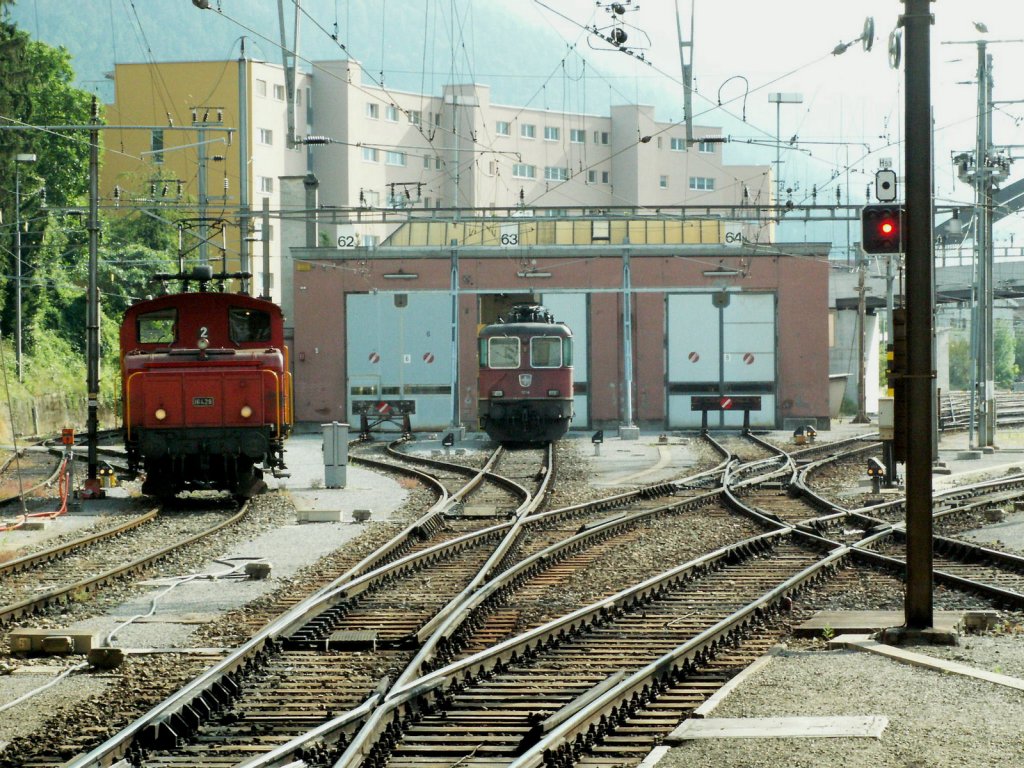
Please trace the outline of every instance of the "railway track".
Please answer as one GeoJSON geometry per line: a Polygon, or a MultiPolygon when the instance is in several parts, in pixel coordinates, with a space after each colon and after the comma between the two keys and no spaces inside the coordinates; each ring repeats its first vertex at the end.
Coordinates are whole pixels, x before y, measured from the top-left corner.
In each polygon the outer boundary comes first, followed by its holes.
{"type": "MultiPolygon", "coordinates": [[[[409,649],[415,646],[416,629],[442,614],[446,604],[481,580],[502,552],[501,541],[517,529],[518,521],[495,524],[496,514],[454,517],[463,514],[458,502],[488,484],[501,486],[500,503],[504,505],[518,484],[488,469],[498,460],[499,452],[481,469],[464,472],[463,486],[450,495],[443,481],[433,479],[437,502],[403,533],[304,604],[299,605],[162,707],[167,711],[134,724],[109,743],[98,748],[103,755],[130,754],[137,763],[142,748],[153,765],[178,764],[231,765],[253,752],[253,737],[264,745],[255,751],[267,750],[339,711],[346,711],[373,692],[379,678],[368,673],[368,669],[401,670],[410,663],[409,649]],[[193,722],[192,712],[221,701],[224,690],[232,691],[235,703],[230,712],[213,721],[193,722]],[[352,652],[365,655],[367,647],[374,653],[370,667],[352,662],[352,652]],[[183,744],[185,733],[196,738],[193,744],[183,744]],[[322,685],[329,682],[332,694],[326,694],[322,685]],[[315,685],[304,685],[303,680],[320,681],[315,685]],[[284,676],[298,684],[283,684],[284,676]]],[[[516,516],[524,516],[540,505],[547,479],[554,475],[549,448],[529,474],[539,480],[537,487],[520,493],[516,516]]],[[[542,453],[533,451],[533,461],[538,462],[542,453]]],[[[83,765],[95,759],[86,756],[83,765]]]]}
{"type": "MultiPolygon", "coordinates": [[[[735,491],[700,492],[693,476],[558,510],[530,511],[515,517],[453,514],[457,491],[438,491],[443,523],[468,552],[481,542],[475,565],[463,568],[462,583],[476,567],[476,576],[459,592],[457,578],[446,584],[432,564],[446,546],[420,545],[435,530],[425,515],[407,529],[406,544],[388,547],[318,593],[332,609],[297,606],[262,638],[249,641],[249,654],[229,659],[160,707],[148,723],[135,723],[118,747],[101,746],[69,766],[110,764],[97,754],[128,755],[135,766],[225,765],[265,766],[286,764],[372,766],[441,762],[514,765],[623,764],[644,753],[671,726],[778,636],[770,623],[808,583],[826,583],[865,553],[827,539],[811,524],[795,523],[779,513],[745,507],[753,490],[770,482],[795,483],[797,461],[758,444],[746,467],[738,467],[739,447],[725,448],[725,465],[710,473],[734,484],[735,491]],[[669,600],[665,563],[689,561],[712,606],[702,603],[697,589],[661,627],[647,625],[649,601],[669,600]],[[450,715],[469,725],[477,706],[492,714],[490,695],[517,700],[514,735],[496,728],[456,730],[450,715]],[[607,651],[587,645],[589,655],[560,669],[533,666],[590,633],[612,639],[607,651]],[[622,679],[605,679],[620,651],[615,641],[631,647],[622,679]],[[667,548],[667,531],[693,529],[695,540],[667,548]],[[771,552],[785,551],[794,572],[770,571],[771,552]],[[707,588],[735,589],[736,610],[723,617],[711,611],[734,607],[725,596],[707,588]],[[517,696],[532,677],[538,702],[517,696]],[[652,661],[631,646],[666,651],[652,661]],[[723,559],[712,568],[705,559],[714,545],[723,559]],[[760,560],[767,570],[763,581],[753,575],[760,560]],[[643,598],[626,596],[635,589],[651,589],[643,598]],[[599,582],[599,574],[613,573],[620,580],[599,582]],[[640,606],[632,618],[619,604],[640,606]],[[370,585],[378,577],[396,589],[370,585]],[[570,687],[548,689],[549,678],[570,687]],[[450,745],[458,743],[464,750],[453,758],[450,745]],[[719,569],[730,575],[713,582],[719,569]],[[209,710],[214,718],[195,718],[209,710]]],[[[836,513],[827,502],[828,512],[807,504],[793,519],[816,521],[836,513]]],[[[486,463],[462,476],[487,476],[486,463]]],[[[899,565],[891,558],[879,566],[898,572],[899,565]]],[[[548,474],[524,470],[520,480],[548,474]]]]}

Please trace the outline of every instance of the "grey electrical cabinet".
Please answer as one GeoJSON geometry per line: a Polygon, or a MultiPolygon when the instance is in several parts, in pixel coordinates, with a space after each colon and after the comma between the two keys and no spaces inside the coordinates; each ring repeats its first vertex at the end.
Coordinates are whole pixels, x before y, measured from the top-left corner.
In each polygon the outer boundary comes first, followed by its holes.
{"type": "Polygon", "coordinates": [[[348,438],[349,424],[336,422],[322,424],[325,483],[325,488],[344,488],[346,484],[346,477],[348,454],[348,438]]]}

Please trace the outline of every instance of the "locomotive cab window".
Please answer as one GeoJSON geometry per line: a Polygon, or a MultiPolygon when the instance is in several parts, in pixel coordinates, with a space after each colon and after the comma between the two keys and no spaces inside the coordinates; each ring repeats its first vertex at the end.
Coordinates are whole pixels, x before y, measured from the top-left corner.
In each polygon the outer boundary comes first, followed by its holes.
{"type": "Polygon", "coordinates": [[[488,340],[487,366],[491,368],[505,369],[518,368],[520,364],[520,340],[515,337],[495,337],[488,340]]]}
{"type": "Polygon", "coordinates": [[[137,337],[139,343],[156,343],[169,344],[174,342],[176,338],[176,330],[177,310],[172,308],[139,315],[137,319],[137,337]]]}
{"type": "Polygon", "coordinates": [[[269,341],[271,337],[271,319],[269,313],[257,310],[238,308],[230,308],[229,313],[229,325],[231,341],[235,343],[256,342],[262,342],[269,341]]]}
{"type": "Polygon", "coordinates": [[[542,336],[530,339],[530,349],[531,367],[536,368],[557,368],[562,366],[562,339],[558,337],[542,336]]]}

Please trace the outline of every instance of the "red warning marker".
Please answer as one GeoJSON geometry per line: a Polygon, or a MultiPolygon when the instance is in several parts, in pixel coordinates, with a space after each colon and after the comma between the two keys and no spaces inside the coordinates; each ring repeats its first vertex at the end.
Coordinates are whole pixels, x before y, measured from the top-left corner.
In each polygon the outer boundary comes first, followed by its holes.
{"type": "Polygon", "coordinates": [[[374,364],[379,363],[380,359],[380,355],[375,352],[371,352],[368,357],[369,361],[374,364]]]}
{"type": "Polygon", "coordinates": [[[436,357],[432,353],[428,352],[423,354],[423,360],[429,364],[433,363],[436,357]]]}
{"type": "Polygon", "coordinates": [[[755,358],[753,354],[749,352],[743,354],[743,360],[745,364],[750,365],[754,362],[755,358]]]}
{"type": "Polygon", "coordinates": [[[720,400],[720,409],[724,410],[732,409],[733,401],[731,397],[722,397],[720,400]]]}
{"type": "Polygon", "coordinates": [[[386,415],[390,412],[391,408],[390,404],[386,402],[379,402],[375,407],[377,412],[382,415],[386,415]]]}
{"type": "Polygon", "coordinates": [[[691,351],[688,355],[689,362],[695,363],[701,358],[697,351],[691,351]]]}

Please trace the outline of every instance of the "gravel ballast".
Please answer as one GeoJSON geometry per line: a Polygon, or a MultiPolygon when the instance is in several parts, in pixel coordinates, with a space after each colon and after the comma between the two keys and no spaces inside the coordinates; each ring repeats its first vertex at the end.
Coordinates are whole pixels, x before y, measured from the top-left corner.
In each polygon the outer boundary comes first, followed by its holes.
{"type": "MultiPolygon", "coordinates": [[[[1024,692],[954,675],[904,665],[862,652],[785,649],[757,672],[750,676],[709,715],[716,718],[853,716],[880,715],[889,719],[881,738],[810,738],[706,739],[689,741],[668,751],[657,764],[658,768],[697,768],[820,768],[827,765],[848,768],[951,768],[963,766],[1010,766],[1024,763],[1024,742],[1020,725],[1024,709],[1024,692]]],[[[996,657],[1015,666],[1024,661],[1024,644],[1019,636],[977,638],[987,651],[979,656],[961,648],[963,662],[981,667],[996,657]]]]}

